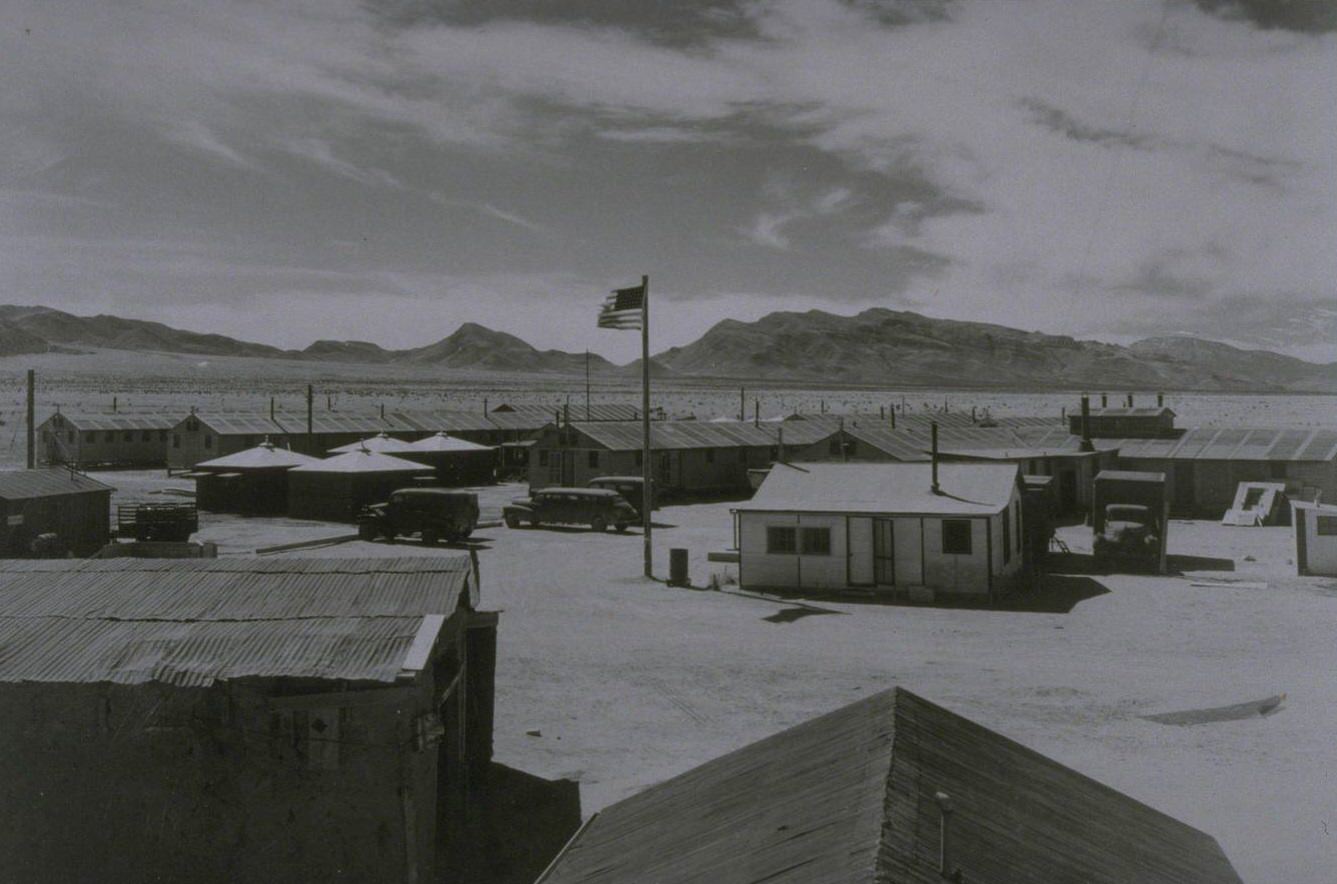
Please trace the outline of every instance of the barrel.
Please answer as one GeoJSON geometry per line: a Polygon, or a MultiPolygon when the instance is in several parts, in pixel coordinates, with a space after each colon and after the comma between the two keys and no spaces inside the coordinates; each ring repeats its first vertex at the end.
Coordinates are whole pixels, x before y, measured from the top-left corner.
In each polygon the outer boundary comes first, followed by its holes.
{"type": "Polygon", "coordinates": [[[673,586],[687,586],[691,584],[688,574],[688,550],[683,548],[672,548],[669,555],[670,573],[668,583],[673,586]]]}

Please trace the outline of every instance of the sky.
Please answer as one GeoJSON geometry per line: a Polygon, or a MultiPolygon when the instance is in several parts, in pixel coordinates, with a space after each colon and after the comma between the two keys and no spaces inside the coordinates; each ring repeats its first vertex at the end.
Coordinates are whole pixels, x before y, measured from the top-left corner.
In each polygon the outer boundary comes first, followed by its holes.
{"type": "Polygon", "coordinates": [[[1111,341],[1183,333],[1337,362],[1337,5],[1329,0],[578,0],[338,0],[4,1],[0,36],[0,302],[136,317],[298,349],[319,338],[369,340],[391,348],[428,345],[468,320],[516,334],[542,348],[591,349],[623,362],[639,354],[639,335],[594,328],[605,292],[651,276],[652,349],[689,343],[722,318],[751,320],[779,309],[851,313],[877,306],[1111,341]]]}

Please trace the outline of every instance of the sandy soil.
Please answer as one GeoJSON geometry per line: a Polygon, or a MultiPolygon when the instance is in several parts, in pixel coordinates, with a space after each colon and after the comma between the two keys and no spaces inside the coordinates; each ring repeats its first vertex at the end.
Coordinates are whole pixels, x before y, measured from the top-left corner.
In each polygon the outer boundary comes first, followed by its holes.
{"type": "MultiPolygon", "coordinates": [[[[1055,595],[1069,598],[1068,613],[954,610],[816,599],[821,612],[782,622],[765,619],[794,605],[721,591],[674,589],[641,578],[642,537],[581,531],[490,528],[479,531],[484,607],[502,611],[495,741],[498,761],[541,775],[579,779],[586,813],[727,751],[872,692],[901,684],[1216,836],[1247,882],[1337,881],[1337,581],[1294,577],[1292,530],[1227,528],[1206,522],[1174,522],[1170,549],[1184,576],[1074,576],[1052,580],[1055,595]],[[1237,703],[1286,692],[1284,707],[1267,717],[1189,726],[1152,723],[1141,716],[1237,703]]],[[[731,567],[706,563],[706,552],[730,544],[728,503],[664,508],[655,537],[657,573],[665,573],[669,546],[690,549],[692,578],[699,587],[731,567]]],[[[224,554],[347,531],[347,527],[281,520],[207,516],[199,537],[217,541],[224,554]]],[[[420,544],[351,543],[297,554],[355,556],[444,554],[420,544]]],[[[184,483],[155,473],[106,474],[127,499],[184,483]]],[[[482,492],[485,514],[524,489],[503,485],[482,492]]],[[[1076,553],[1089,548],[1086,529],[1077,526],[1060,531],[1076,553]]]]}

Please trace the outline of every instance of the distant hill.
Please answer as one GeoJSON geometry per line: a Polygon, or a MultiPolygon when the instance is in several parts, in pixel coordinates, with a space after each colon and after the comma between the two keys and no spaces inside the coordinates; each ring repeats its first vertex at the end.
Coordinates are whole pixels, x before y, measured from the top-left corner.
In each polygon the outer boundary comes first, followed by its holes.
{"type": "Polygon", "coordinates": [[[678,374],[852,384],[985,386],[1011,388],[1119,387],[1218,390],[1337,391],[1337,365],[1318,365],[1264,351],[1249,351],[1197,339],[1154,339],[1129,347],[1019,330],[998,325],[928,318],[914,313],[875,308],[849,318],[820,311],[772,313],[754,322],[721,321],[694,343],[660,353],[657,359],[678,374]]]}
{"type": "MultiPolygon", "coordinates": [[[[850,317],[818,311],[772,313],[754,322],[722,321],[691,345],[672,348],[652,357],[652,376],[801,382],[806,384],[963,386],[1020,389],[1116,388],[1226,391],[1337,392],[1337,364],[1320,365],[1267,351],[1241,349],[1223,343],[1184,336],[1145,339],[1127,347],[988,324],[929,318],[915,313],[875,308],[850,317]]],[[[372,342],[320,340],[299,351],[176,329],[159,323],[103,315],[84,317],[42,307],[0,306],[0,356],[86,348],[343,363],[425,365],[447,369],[582,375],[586,365],[586,354],[538,349],[513,335],[468,322],[438,342],[413,349],[387,350],[372,342]]],[[[592,353],[588,362],[594,374],[630,380],[640,378],[640,360],[619,367],[592,353]]]]}

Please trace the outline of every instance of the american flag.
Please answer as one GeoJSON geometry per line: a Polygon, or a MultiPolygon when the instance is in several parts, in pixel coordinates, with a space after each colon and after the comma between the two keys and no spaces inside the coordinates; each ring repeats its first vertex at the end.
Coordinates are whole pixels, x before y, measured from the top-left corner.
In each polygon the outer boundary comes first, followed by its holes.
{"type": "Polygon", "coordinates": [[[597,325],[601,328],[624,329],[641,329],[646,292],[643,284],[632,287],[614,290],[604,301],[600,309],[597,325]]]}

